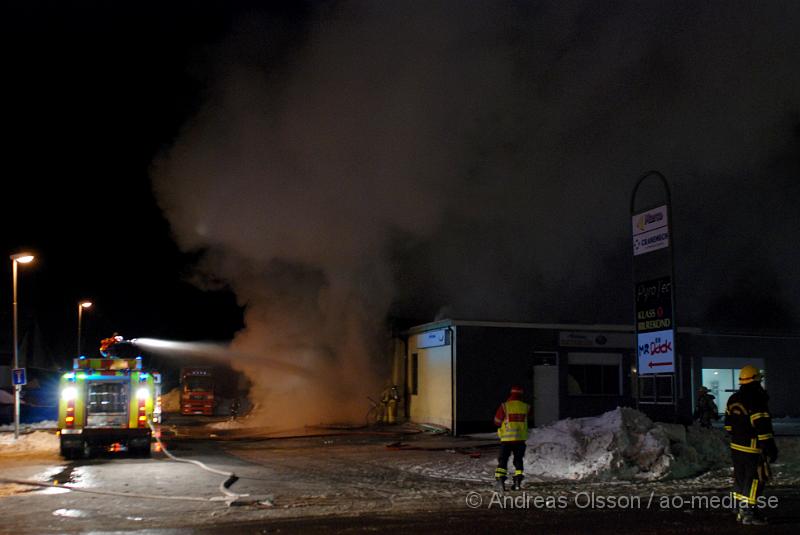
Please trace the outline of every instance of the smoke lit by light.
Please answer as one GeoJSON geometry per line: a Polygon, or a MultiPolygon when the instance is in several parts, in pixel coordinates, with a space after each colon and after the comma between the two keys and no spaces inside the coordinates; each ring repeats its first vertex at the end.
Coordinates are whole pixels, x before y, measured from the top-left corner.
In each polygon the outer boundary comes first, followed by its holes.
{"type": "Polygon", "coordinates": [[[234,365],[250,377],[256,402],[275,419],[287,414],[307,423],[331,413],[355,418],[385,377],[376,363],[385,358],[385,320],[389,309],[405,318],[432,319],[438,309],[460,318],[615,323],[631,319],[629,197],[635,180],[651,167],[663,171],[674,187],[676,285],[685,324],[747,308],[724,302],[710,315],[711,305],[741,279],[741,287],[770,288],[766,303],[799,301],[800,281],[781,266],[796,264],[795,236],[796,199],[795,110],[800,108],[799,34],[795,25],[800,7],[787,2],[764,5],[755,19],[745,10],[729,10],[722,18],[714,4],[643,3],[600,9],[593,3],[554,3],[527,10],[524,3],[352,2],[326,7],[286,57],[279,57],[268,21],[247,19],[214,54],[206,102],[153,165],[153,188],[181,249],[203,254],[194,279],[201,286],[231,288],[244,310],[244,326],[232,343],[234,365]],[[270,358],[314,371],[314,382],[275,374],[270,358]],[[719,229],[741,241],[748,252],[719,237],[719,229]],[[757,221],[769,221],[769,232],[762,232],[757,221]],[[748,39],[731,39],[746,27],[748,39]],[[755,206],[770,206],[769,215],[755,206]]]}

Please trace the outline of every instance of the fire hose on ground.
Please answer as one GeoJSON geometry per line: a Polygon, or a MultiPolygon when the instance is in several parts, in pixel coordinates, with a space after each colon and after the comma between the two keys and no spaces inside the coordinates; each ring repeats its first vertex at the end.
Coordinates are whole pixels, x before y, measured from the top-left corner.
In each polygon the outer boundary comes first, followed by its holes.
{"type": "Polygon", "coordinates": [[[148,422],[154,437],[163,452],[167,457],[176,462],[192,464],[206,471],[226,477],[219,485],[220,496],[207,497],[163,495],[141,494],[89,489],[67,484],[54,484],[37,481],[16,479],[0,478],[0,482],[4,483],[46,488],[62,488],[72,491],[100,495],[104,495],[133,498],[142,498],[167,500],[203,502],[224,502],[229,506],[253,505],[269,507],[273,505],[272,498],[268,496],[260,499],[252,497],[248,494],[237,494],[228,489],[240,479],[234,473],[216,469],[210,467],[200,461],[180,458],[174,455],[165,447],[151,422],[148,422]]]}
{"type": "Polygon", "coordinates": [[[192,464],[211,473],[225,476],[227,479],[220,483],[219,488],[220,493],[225,496],[224,500],[228,506],[239,505],[252,505],[273,506],[272,499],[269,497],[259,500],[254,498],[250,498],[249,494],[239,494],[229,491],[230,487],[240,479],[232,472],[227,472],[209,467],[200,461],[189,459],[183,459],[174,455],[165,447],[151,421],[148,421],[153,436],[159,445],[163,453],[173,461],[178,462],[192,464]]]}

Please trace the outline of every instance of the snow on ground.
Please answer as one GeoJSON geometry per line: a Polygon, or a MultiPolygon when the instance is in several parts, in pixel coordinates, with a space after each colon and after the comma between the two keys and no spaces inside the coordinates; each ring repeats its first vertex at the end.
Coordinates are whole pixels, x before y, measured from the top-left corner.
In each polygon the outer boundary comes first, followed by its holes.
{"type": "MultiPolygon", "coordinates": [[[[252,405],[245,397],[242,403],[241,409],[239,413],[241,416],[224,421],[208,424],[208,428],[219,430],[227,430],[249,428],[263,427],[263,418],[259,418],[259,404],[252,405]]],[[[230,410],[229,406],[232,400],[228,399],[221,399],[217,414],[221,414],[230,415],[230,410]]]]}
{"type": "Polygon", "coordinates": [[[219,422],[211,423],[207,424],[207,428],[218,430],[240,429],[243,428],[252,427],[254,426],[247,423],[247,418],[241,418],[239,419],[232,419],[219,422]]]}
{"type": "Polygon", "coordinates": [[[41,430],[28,433],[20,434],[18,439],[15,439],[13,432],[9,433],[0,433],[0,456],[11,455],[37,453],[57,453],[59,449],[59,440],[57,436],[50,432],[41,430]]]}

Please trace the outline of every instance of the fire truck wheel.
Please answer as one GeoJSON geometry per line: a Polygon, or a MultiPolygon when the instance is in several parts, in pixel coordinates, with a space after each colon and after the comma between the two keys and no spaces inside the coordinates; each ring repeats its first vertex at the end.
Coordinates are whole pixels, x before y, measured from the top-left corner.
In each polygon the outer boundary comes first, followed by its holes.
{"type": "MultiPolygon", "coordinates": [[[[60,453],[63,458],[67,460],[73,460],[77,459],[81,456],[82,452],[81,448],[72,446],[65,445],[65,442],[62,436],[60,443],[60,453]]],[[[69,444],[75,444],[74,443],[69,444]]]]}

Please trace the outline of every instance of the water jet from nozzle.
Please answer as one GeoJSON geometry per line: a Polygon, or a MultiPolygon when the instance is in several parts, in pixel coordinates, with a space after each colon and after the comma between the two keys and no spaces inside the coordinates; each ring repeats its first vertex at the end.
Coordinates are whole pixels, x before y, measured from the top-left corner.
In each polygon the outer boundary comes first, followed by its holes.
{"type": "Polygon", "coordinates": [[[234,350],[225,344],[210,342],[187,342],[148,338],[131,339],[130,342],[143,349],[161,356],[183,357],[188,356],[205,358],[227,363],[234,359],[241,359],[242,361],[253,360],[266,367],[304,377],[310,377],[314,375],[306,368],[280,360],[250,353],[234,350]]]}

